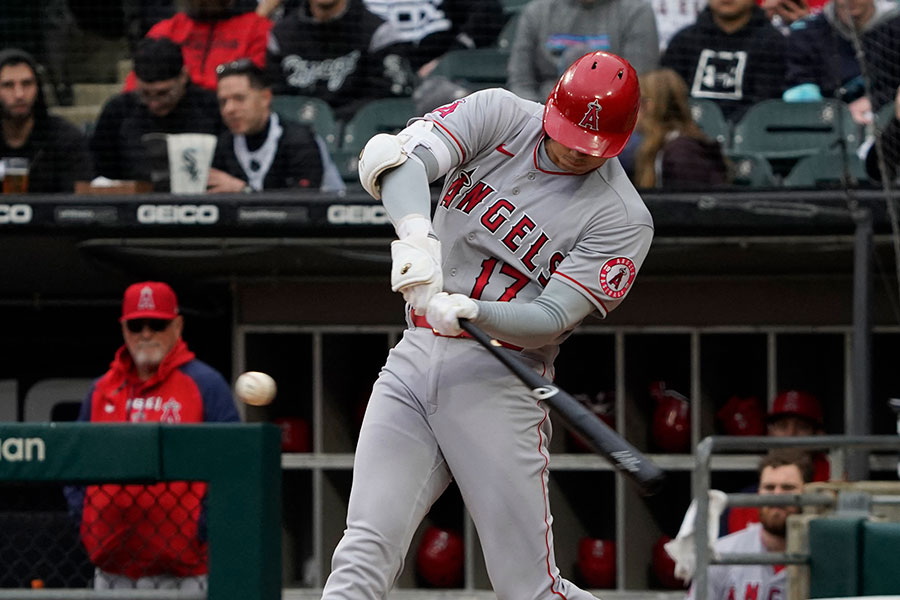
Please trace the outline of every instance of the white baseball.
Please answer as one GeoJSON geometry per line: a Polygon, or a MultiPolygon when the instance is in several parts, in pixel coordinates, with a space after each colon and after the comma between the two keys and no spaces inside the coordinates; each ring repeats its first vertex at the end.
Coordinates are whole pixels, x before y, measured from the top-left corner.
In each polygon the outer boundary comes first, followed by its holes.
{"type": "Polygon", "coordinates": [[[265,373],[253,371],[242,373],[235,382],[235,392],[238,398],[247,404],[255,406],[263,406],[268,404],[272,401],[276,394],[277,389],[275,381],[272,377],[265,373]]]}

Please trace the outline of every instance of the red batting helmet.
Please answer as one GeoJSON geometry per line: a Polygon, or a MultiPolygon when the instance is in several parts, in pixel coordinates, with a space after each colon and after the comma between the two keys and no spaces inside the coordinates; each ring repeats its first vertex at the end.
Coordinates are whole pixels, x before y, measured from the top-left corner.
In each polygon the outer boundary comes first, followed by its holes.
{"type": "Polygon", "coordinates": [[[464,560],[464,547],[461,535],[453,530],[431,526],[425,531],[417,552],[416,563],[418,573],[427,584],[436,587],[457,587],[462,583],[464,560]]]}
{"type": "Polygon", "coordinates": [[[579,542],[577,568],[585,584],[592,588],[606,589],[615,587],[616,581],[616,546],[615,541],[584,537],[579,542]]]}
{"type": "Polygon", "coordinates": [[[652,422],[652,436],[659,449],[665,452],[682,453],[690,451],[690,405],[687,398],[674,390],[665,389],[664,383],[658,382],[652,385],[651,393],[656,399],[657,403],[652,422]]]}
{"type": "Polygon", "coordinates": [[[799,390],[790,390],[779,393],[775,398],[771,410],[768,415],[768,420],[771,421],[783,416],[794,415],[807,419],[820,427],[824,424],[822,409],[820,402],[813,394],[799,390]]]}
{"type": "Polygon", "coordinates": [[[637,74],[631,65],[621,57],[605,52],[597,51],[585,55],[577,60],[563,73],[547,100],[543,117],[543,127],[549,137],[567,147],[592,156],[609,158],[618,155],[626,144],[635,126],[640,102],[640,94],[637,74]]]}
{"type": "Polygon", "coordinates": [[[733,395],[724,406],[716,413],[724,432],[729,435],[766,435],[765,416],[762,404],[757,397],[741,398],[733,395]]]}

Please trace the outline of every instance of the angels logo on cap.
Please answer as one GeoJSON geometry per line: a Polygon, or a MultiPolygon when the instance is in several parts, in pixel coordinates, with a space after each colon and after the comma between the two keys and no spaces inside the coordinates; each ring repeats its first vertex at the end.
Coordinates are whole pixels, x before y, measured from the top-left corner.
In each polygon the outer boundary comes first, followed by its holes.
{"type": "Polygon", "coordinates": [[[595,131],[599,131],[599,121],[600,117],[599,114],[603,107],[599,103],[596,99],[588,104],[588,109],[582,118],[579,124],[582,127],[595,131]]]}
{"type": "Polygon", "coordinates": [[[599,274],[599,283],[604,293],[611,298],[618,299],[625,295],[636,275],[636,270],[633,261],[625,257],[616,257],[605,262],[601,268],[599,274]]]}
{"type": "Polygon", "coordinates": [[[155,310],[156,306],[153,297],[153,291],[151,287],[145,286],[140,291],[140,295],[137,306],[138,310],[155,310]]]}

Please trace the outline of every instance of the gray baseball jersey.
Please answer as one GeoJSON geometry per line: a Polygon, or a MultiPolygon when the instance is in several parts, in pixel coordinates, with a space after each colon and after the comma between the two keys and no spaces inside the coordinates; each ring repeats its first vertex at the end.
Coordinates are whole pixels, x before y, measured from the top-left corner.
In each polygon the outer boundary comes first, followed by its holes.
{"type": "MultiPolygon", "coordinates": [[[[487,89],[440,108],[427,115],[451,141],[461,161],[447,176],[434,217],[434,229],[442,241],[445,291],[465,294],[475,299],[492,301],[529,302],[538,296],[551,277],[582,293],[602,316],[627,294],[649,249],[653,233],[651,216],[616,158],[609,160],[604,166],[582,177],[563,172],[549,161],[541,147],[543,106],[501,89],[487,89]]],[[[552,362],[557,345],[543,349],[542,356],[552,362]]]]}
{"type": "MultiPolygon", "coordinates": [[[[782,567],[776,567],[772,565],[711,565],[708,571],[708,589],[707,600],[781,600],[785,599],[786,579],[786,570],[782,567]]],[[[716,551],[720,553],[767,553],[762,541],[762,525],[754,522],[744,529],[720,538],[715,544],[716,551]]],[[[694,588],[692,584],[687,597],[691,600],[694,596],[694,588]]]]}
{"type": "MultiPolygon", "coordinates": [[[[549,499],[549,446],[552,429],[547,409],[523,384],[481,346],[469,338],[437,336],[423,319],[408,315],[410,327],[390,354],[372,391],[357,444],[345,534],[336,548],[323,596],[326,600],[384,599],[400,575],[409,546],[432,504],[455,478],[478,533],[494,592],[500,600],[590,600],[595,598],[561,576],[556,564],[549,499]]],[[[603,315],[628,292],[647,253],[652,236],[651,216],[615,158],[585,176],[561,172],[549,159],[543,147],[542,106],[501,90],[483,90],[424,116],[436,124],[454,155],[434,215],[434,228],[441,241],[444,289],[487,302],[530,303],[553,278],[584,296],[597,313],[603,315]]],[[[549,374],[558,344],[568,332],[560,331],[551,345],[524,343],[523,359],[539,373],[549,374]]],[[[398,206],[385,196],[384,205],[398,206]]]]}

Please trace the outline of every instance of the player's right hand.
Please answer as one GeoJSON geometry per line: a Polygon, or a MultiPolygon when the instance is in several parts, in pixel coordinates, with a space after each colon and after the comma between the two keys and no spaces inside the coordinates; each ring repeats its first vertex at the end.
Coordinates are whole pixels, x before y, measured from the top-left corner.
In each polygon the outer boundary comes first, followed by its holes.
{"type": "Polygon", "coordinates": [[[462,294],[449,294],[445,292],[440,292],[432,297],[427,308],[427,319],[432,328],[443,335],[453,337],[458,336],[463,332],[458,323],[460,318],[473,319],[478,316],[478,307],[472,299],[462,294]]]}
{"type": "Polygon", "coordinates": [[[424,315],[429,302],[434,295],[442,290],[443,280],[441,265],[441,245],[439,240],[431,234],[413,234],[391,243],[392,264],[391,277],[392,290],[401,292],[404,298],[413,308],[416,314],[424,315]]]}

